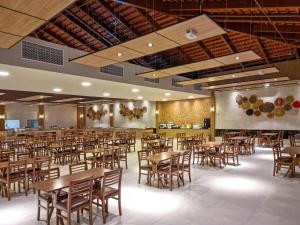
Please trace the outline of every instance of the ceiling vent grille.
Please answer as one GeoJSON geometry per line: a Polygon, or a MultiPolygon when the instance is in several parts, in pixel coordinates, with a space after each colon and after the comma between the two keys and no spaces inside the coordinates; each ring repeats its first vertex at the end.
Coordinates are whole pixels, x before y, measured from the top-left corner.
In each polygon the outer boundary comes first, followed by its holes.
{"type": "Polygon", "coordinates": [[[182,89],[183,85],[176,83],[181,81],[182,81],[182,80],[174,78],[172,78],[172,86],[177,87],[181,87],[182,89]]]}
{"type": "Polygon", "coordinates": [[[26,41],[22,41],[22,58],[51,64],[63,66],[63,50],[49,47],[26,41]]]}
{"type": "Polygon", "coordinates": [[[100,68],[100,72],[102,72],[108,74],[122,77],[124,74],[124,70],[123,66],[114,65],[110,65],[108,66],[102,67],[100,68]]]}

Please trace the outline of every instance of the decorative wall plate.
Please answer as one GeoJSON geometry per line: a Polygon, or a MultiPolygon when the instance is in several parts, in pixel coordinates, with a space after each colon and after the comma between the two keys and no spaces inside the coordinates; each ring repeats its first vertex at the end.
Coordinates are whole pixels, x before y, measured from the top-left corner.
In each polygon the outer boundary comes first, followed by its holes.
{"type": "Polygon", "coordinates": [[[255,117],[256,116],[260,116],[261,114],[261,112],[257,110],[257,111],[254,112],[255,117]]]}
{"type": "Polygon", "coordinates": [[[284,106],[284,110],[289,111],[293,108],[292,107],[291,104],[285,104],[284,106]]]}
{"type": "Polygon", "coordinates": [[[292,104],[294,101],[294,97],[290,95],[291,96],[287,96],[285,99],[285,104],[292,104]]]}
{"type": "Polygon", "coordinates": [[[252,116],[254,112],[253,109],[252,110],[251,108],[247,110],[246,113],[248,116],[252,116]]]}
{"type": "Polygon", "coordinates": [[[300,108],[300,101],[295,101],[292,106],[295,108],[300,108]]]}
{"type": "Polygon", "coordinates": [[[274,113],[273,112],[269,112],[271,113],[268,113],[267,117],[271,119],[274,117],[274,113]]]}
{"type": "Polygon", "coordinates": [[[274,115],[278,117],[282,117],[285,113],[285,110],[281,107],[279,107],[275,109],[274,114],[274,115]]]}
{"type": "Polygon", "coordinates": [[[241,105],[243,101],[242,102],[243,97],[241,95],[237,95],[236,98],[236,103],[240,105],[241,105]]]}
{"type": "Polygon", "coordinates": [[[277,106],[282,106],[284,102],[284,99],[282,98],[277,98],[274,103],[276,107],[277,106]]]}
{"type": "Polygon", "coordinates": [[[250,108],[250,103],[248,102],[244,102],[244,104],[243,102],[241,106],[243,110],[246,110],[250,108]]]}
{"type": "Polygon", "coordinates": [[[275,107],[273,103],[270,102],[266,102],[259,106],[259,110],[262,112],[268,113],[273,111],[275,107]]]}
{"type": "Polygon", "coordinates": [[[247,103],[248,102],[248,98],[247,97],[243,97],[242,101],[244,102],[242,103],[247,103]]]}

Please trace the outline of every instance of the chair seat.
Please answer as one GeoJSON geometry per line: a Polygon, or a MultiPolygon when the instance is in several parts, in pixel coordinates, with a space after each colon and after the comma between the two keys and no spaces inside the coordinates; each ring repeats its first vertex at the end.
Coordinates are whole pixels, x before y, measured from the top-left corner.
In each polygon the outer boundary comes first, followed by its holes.
{"type": "Polygon", "coordinates": [[[111,187],[107,187],[106,186],[105,191],[106,192],[102,193],[100,189],[95,190],[93,194],[93,196],[94,198],[109,197],[117,195],[119,193],[117,189],[111,187]],[[103,194],[103,196],[101,195],[103,194]]]}
{"type": "MultiPolygon", "coordinates": [[[[80,209],[85,205],[89,203],[89,199],[83,196],[79,197],[79,196],[73,199],[72,198],[71,205],[71,211],[77,211],[75,210],[80,209]]],[[[64,199],[56,203],[56,207],[60,210],[65,211],[67,211],[67,207],[68,201],[67,199],[64,199]]]]}
{"type": "Polygon", "coordinates": [[[140,169],[141,168],[143,170],[151,170],[152,167],[149,165],[141,165],[140,169]]]}
{"type": "MultiPolygon", "coordinates": [[[[169,174],[169,168],[170,170],[169,166],[167,167],[159,168],[158,171],[159,173],[168,174],[169,174]]],[[[171,173],[175,173],[175,172],[179,171],[178,168],[179,167],[175,167],[175,166],[171,168],[171,173]]]]}
{"type": "MultiPolygon", "coordinates": [[[[39,198],[49,202],[52,202],[52,196],[51,194],[46,192],[42,192],[39,196],[39,198]]],[[[58,201],[60,201],[68,198],[68,192],[65,191],[61,191],[58,197],[58,201]]]]}
{"type": "Polygon", "coordinates": [[[281,157],[277,159],[276,158],[276,162],[283,163],[292,163],[293,162],[293,158],[286,156],[287,157],[283,156],[281,157]]]}

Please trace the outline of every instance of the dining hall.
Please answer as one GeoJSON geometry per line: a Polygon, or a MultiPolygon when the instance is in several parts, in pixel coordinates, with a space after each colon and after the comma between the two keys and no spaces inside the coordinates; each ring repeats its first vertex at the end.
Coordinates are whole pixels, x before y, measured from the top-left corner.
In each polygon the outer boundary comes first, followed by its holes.
{"type": "Polygon", "coordinates": [[[300,1],[284,0],[92,0],[0,0],[0,225],[97,225],[273,225],[299,225],[300,221],[300,81],[300,1]]]}

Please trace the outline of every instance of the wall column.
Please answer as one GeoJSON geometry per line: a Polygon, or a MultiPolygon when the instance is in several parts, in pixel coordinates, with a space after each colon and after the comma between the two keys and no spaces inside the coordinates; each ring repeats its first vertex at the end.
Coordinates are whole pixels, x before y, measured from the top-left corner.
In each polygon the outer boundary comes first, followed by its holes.
{"type": "Polygon", "coordinates": [[[211,103],[212,101],[212,103],[210,111],[211,113],[210,119],[211,117],[211,126],[210,130],[211,140],[214,141],[215,139],[215,127],[216,117],[215,119],[216,113],[216,105],[215,98],[215,94],[213,91],[211,99],[212,97],[211,103]]]}
{"type": "Polygon", "coordinates": [[[0,105],[0,131],[5,131],[5,105],[0,105]]]}
{"type": "Polygon", "coordinates": [[[77,106],[77,128],[80,129],[84,129],[86,126],[86,107],[84,106],[77,106]]]}
{"type": "Polygon", "coordinates": [[[38,105],[38,124],[39,128],[45,128],[45,114],[44,105],[38,105]]]}
{"type": "Polygon", "coordinates": [[[110,127],[114,127],[114,104],[109,104],[109,121],[110,127]]]}

